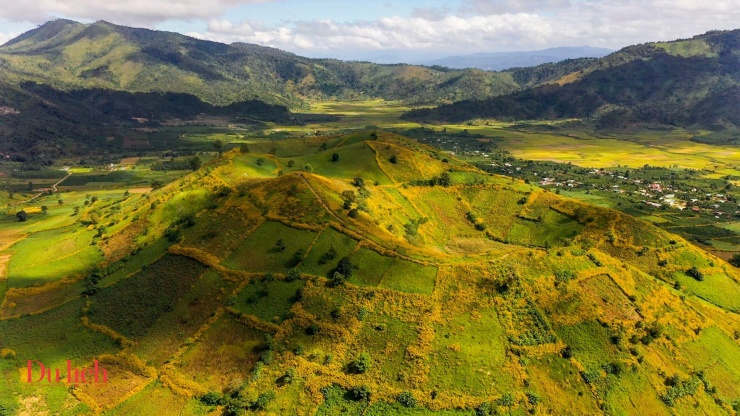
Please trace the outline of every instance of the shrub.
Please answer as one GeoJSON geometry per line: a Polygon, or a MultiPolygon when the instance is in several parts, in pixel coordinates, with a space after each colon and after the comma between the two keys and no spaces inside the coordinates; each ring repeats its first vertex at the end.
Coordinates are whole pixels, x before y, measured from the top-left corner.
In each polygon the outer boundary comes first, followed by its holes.
{"type": "Polygon", "coordinates": [[[686,271],[686,274],[691,277],[698,281],[702,281],[704,280],[704,276],[703,274],[696,266],[692,266],[691,268],[686,271]]]}
{"type": "Polygon", "coordinates": [[[510,393],[504,393],[501,398],[497,399],[497,404],[502,405],[500,406],[505,406],[509,407],[514,405],[515,401],[513,395],[510,393]]]}
{"type": "Polygon", "coordinates": [[[265,410],[271,401],[275,399],[276,395],[274,391],[269,391],[260,394],[257,399],[252,405],[253,409],[258,410],[265,410]]]}
{"type": "Polygon", "coordinates": [[[301,276],[300,272],[296,269],[292,269],[287,272],[286,277],[286,281],[288,282],[292,282],[300,279],[302,277],[301,276]]]}
{"type": "Polygon", "coordinates": [[[209,406],[215,406],[224,404],[224,399],[222,394],[214,391],[211,391],[202,396],[200,399],[201,402],[209,406]]]}
{"type": "Polygon", "coordinates": [[[407,391],[404,391],[397,396],[397,402],[403,406],[409,408],[415,407],[417,403],[411,392],[407,391]]]}
{"type": "Polygon", "coordinates": [[[297,373],[295,369],[293,368],[289,368],[285,373],[282,378],[284,383],[289,384],[293,383],[296,379],[297,377],[297,373]]]}
{"type": "Polygon", "coordinates": [[[372,364],[372,360],[370,356],[367,352],[363,352],[352,362],[351,366],[351,370],[355,372],[360,374],[365,373],[371,368],[372,364]]]}
{"type": "Polygon", "coordinates": [[[371,391],[368,386],[363,385],[354,387],[350,390],[350,396],[353,400],[358,401],[369,400],[371,395],[371,391]]]}

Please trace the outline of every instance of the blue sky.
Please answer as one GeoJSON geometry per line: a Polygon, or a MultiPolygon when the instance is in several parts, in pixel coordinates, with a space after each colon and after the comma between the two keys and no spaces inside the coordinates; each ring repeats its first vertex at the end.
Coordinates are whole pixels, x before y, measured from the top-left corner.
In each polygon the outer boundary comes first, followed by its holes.
{"type": "Polygon", "coordinates": [[[239,41],[275,47],[306,56],[369,59],[376,57],[409,61],[416,59],[480,52],[535,50],[551,47],[588,45],[616,49],[632,44],[689,37],[715,29],[735,29],[740,27],[740,0],[628,0],[616,1],[594,0],[366,0],[362,1],[320,0],[131,0],[124,1],[75,0],[0,0],[0,44],[48,20],[60,17],[86,22],[104,20],[124,25],[173,31],[201,38],[228,43],[239,41]]]}

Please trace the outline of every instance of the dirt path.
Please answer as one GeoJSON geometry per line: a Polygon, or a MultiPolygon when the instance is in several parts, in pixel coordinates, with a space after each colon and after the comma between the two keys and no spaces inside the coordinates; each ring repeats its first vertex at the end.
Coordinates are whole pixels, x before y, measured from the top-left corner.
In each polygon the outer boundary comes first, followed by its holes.
{"type": "MultiPolygon", "coordinates": [[[[38,198],[47,192],[48,191],[42,191],[44,192],[40,192],[34,196],[27,200],[19,202],[13,205],[18,205],[27,203],[32,201],[38,198]]],[[[57,185],[58,185],[72,175],[70,171],[66,176],[57,182],[52,185],[52,191],[54,192],[58,192],[57,185]]]]}
{"type": "Polygon", "coordinates": [[[330,209],[323,199],[314,189],[309,182],[302,173],[298,175],[302,178],[312,193],[315,195],[319,202],[326,211],[328,213],[337,220],[340,224],[344,224],[344,221],[333,212],[330,209]]]}

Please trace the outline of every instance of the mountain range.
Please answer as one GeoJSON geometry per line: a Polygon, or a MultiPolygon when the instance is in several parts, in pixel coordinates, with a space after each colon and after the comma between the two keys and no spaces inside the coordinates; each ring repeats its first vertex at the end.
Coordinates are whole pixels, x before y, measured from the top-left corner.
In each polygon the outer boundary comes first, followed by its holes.
{"type": "Polygon", "coordinates": [[[479,53],[465,55],[444,57],[438,59],[419,61],[414,63],[430,66],[441,66],[458,69],[473,68],[489,71],[500,71],[523,67],[531,67],[549,63],[555,63],[570,59],[576,59],[589,57],[599,58],[614,52],[610,49],[584,46],[582,47],[560,47],[534,51],[499,52],[479,53]]]}
{"type": "Polygon", "coordinates": [[[740,30],[711,32],[688,39],[671,42],[661,42],[630,46],[593,62],[585,68],[573,72],[556,81],[503,96],[479,100],[466,100],[430,109],[413,110],[405,115],[408,119],[429,122],[459,122],[476,118],[513,119],[590,119],[602,128],[617,128],[639,123],[679,126],[694,126],[716,130],[740,126],[740,30]]]}

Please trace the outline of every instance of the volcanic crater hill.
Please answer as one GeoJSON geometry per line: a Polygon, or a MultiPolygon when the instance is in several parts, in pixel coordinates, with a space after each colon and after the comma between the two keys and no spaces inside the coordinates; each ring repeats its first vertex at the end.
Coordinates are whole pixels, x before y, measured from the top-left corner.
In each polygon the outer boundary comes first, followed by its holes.
{"type": "Polygon", "coordinates": [[[0,371],[7,382],[0,387],[0,407],[13,413],[35,399],[37,408],[61,413],[154,414],[225,412],[247,408],[275,414],[490,414],[507,411],[517,414],[732,414],[740,395],[740,272],[676,236],[627,215],[565,198],[517,180],[485,174],[445,153],[397,135],[379,131],[254,143],[228,152],[178,181],[144,195],[129,196],[115,206],[85,208],[79,220],[88,228],[110,223],[97,243],[106,260],[91,272],[36,287],[18,287],[12,274],[0,310],[0,371]],[[69,357],[85,363],[97,358],[111,369],[111,383],[103,388],[27,385],[17,380],[28,356],[59,368],[69,357]]]}
{"type": "Polygon", "coordinates": [[[458,122],[480,118],[525,120],[534,119],[590,119],[601,129],[615,129],[637,124],[684,126],[693,126],[718,130],[737,127],[740,123],[740,60],[740,29],[729,31],[714,31],[688,39],[630,46],[600,59],[553,82],[503,96],[480,100],[467,100],[430,109],[420,109],[409,112],[404,117],[415,121],[434,122],[458,122]]]}

